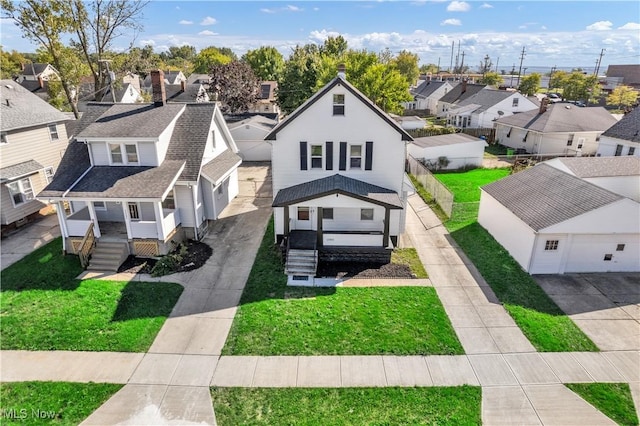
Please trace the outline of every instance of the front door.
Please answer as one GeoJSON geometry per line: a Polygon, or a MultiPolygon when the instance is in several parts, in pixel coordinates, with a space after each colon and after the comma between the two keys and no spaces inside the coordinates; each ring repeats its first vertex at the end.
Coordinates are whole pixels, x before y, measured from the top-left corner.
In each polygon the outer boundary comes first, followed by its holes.
{"type": "Polygon", "coordinates": [[[315,209],[308,207],[296,207],[297,211],[294,213],[295,215],[293,222],[293,230],[313,230],[312,226],[315,214],[315,209]]]}

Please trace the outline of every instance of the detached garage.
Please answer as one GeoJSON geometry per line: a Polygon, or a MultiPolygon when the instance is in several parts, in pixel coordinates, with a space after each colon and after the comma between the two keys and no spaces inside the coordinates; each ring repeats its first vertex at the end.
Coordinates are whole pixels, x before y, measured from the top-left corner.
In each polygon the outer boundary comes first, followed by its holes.
{"type": "Polygon", "coordinates": [[[478,221],[516,260],[530,274],[542,274],[592,272],[639,272],[640,266],[640,204],[631,199],[598,186],[543,163],[529,169],[482,187],[478,221]]]}
{"type": "Polygon", "coordinates": [[[408,145],[408,153],[415,158],[422,161],[427,164],[431,164],[438,169],[454,170],[467,167],[481,167],[483,159],[485,147],[488,145],[486,141],[463,133],[448,134],[416,138],[408,145]],[[446,158],[445,165],[439,158],[446,158]]]}

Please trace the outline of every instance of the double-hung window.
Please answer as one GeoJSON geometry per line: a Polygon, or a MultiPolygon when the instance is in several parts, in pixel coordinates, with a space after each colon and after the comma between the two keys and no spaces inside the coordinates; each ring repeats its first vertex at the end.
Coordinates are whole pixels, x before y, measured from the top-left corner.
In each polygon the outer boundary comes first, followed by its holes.
{"type": "Polygon", "coordinates": [[[26,202],[34,199],[34,192],[29,178],[26,178],[5,184],[9,191],[14,206],[17,206],[26,202]]]}
{"type": "Polygon", "coordinates": [[[109,148],[111,157],[111,162],[114,164],[122,164],[123,160],[121,148],[120,144],[109,144],[109,148]]]}
{"type": "Polygon", "coordinates": [[[350,148],[350,168],[353,169],[361,169],[362,165],[362,145],[351,145],[350,148]]]}
{"type": "Polygon", "coordinates": [[[49,124],[48,127],[49,132],[51,141],[55,141],[59,140],[59,136],[56,124],[49,124]]]}
{"type": "Polygon", "coordinates": [[[49,166],[44,169],[44,172],[47,183],[51,183],[52,179],[53,181],[54,172],[54,168],[49,166]]]}
{"type": "Polygon", "coordinates": [[[132,164],[137,165],[139,162],[137,147],[135,144],[131,144],[109,143],[109,150],[112,164],[132,164]]]}
{"type": "Polygon", "coordinates": [[[311,145],[311,168],[320,168],[320,170],[323,166],[323,146],[321,145],[311,145]]]}
{"type": "Polygon", "coordinates": [[[343,94],[334,94],[333,97],[333,115],[344,115],[345,111],[345,95],[343,94]]]}

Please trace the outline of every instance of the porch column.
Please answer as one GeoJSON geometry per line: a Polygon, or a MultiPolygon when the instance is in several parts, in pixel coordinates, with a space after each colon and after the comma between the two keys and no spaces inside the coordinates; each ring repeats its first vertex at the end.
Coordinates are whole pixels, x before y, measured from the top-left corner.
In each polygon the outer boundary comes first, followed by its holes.
{"type": "Polygon", "coordinates": [[[163,211],[161,202],[155,202],[154,205],[155,216],[156,218],[157,235],[158,239],[164,241],[166,233],[165,233],[163,217],[163,211]]]}
{"type": "Polygon", "coordinates": [[[290,221],[289,214],[289,206],[287,205],[283,207],[284,213],[284,235],[285,237],[288,236],[290,231],[289,226],[289,219],[290,221]]]}
{"type": "Polygon", "coordinates": [[[93,203],[94,202],[88,201],[87,206],[90,217],[94,224],[94,234],[96,238],[100,238],[101,234],[97,217],[93,203]]]}
{"type": "Polygon", "coordinates": [[[67,253],[66,240],[69,235],[67,227],[66,218],[66,212],[64,208],[64,203],[65,202],[61,201],[56,202],[57,211],[57,215],[60,228],[62,237],[63,248],[63,252],[67,253]]]}
{"type": "Polygon", "coordinates": [[[122,200],[121,204],[122,206],[125,223],[128,239],[132,241],[133,237],[131,226],[131,219],[129,213],[128,207],[128,203],[122,200]]]}
{"type": "Polygon", "coordinates": [[[323,243],[323,208],[318,206],[317,211],[317,247],[321,247],[323,243]]]}
{"type": "MultiPolygon", "coordinates": [[[[194,240],[199,240],[199,221],[197,207],[197,184],[192,184],[190,188],[191,190],[193,208],[194,220],[195,218],[194,225],[194,240]]],[[[212,195],[215,196],[215,194],[212,195]]]]}
{"type": "Polygon", "coordinates": [[[390,208],[386,205],[385,210],[384,228],[383,239],[383,247],[388,247],[389,245],[390,223],[390,208]]]}

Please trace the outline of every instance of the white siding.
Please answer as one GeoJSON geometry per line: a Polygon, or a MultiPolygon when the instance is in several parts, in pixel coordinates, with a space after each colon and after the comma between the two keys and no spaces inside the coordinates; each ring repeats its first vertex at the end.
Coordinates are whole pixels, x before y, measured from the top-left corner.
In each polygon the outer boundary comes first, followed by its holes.
{"type": "Polygon", "coordinates": [[[620,176],[608,177],[586,178],[584,180],[613,192],[640,202],[640,178],[637,176],[620,176]]]}
{"type": "Polygon", "coordinates": [[[239,150],[239,154],[244,161],[271,161],[271,145],[265,141],[257,140],[235,140],[239,150]]]}
{"type": "Polygon", "coordinates": [[[107,202],[105,203],[107,210],[95,210],[98,221],[105,221],[124,222],[124,215],[123,208],[121,203],[111,202],[107,202]]]}
{"type": "Polygon", "coordinates": [[[205,214],[208,220],[215,220],[217,217],[215,209],[215,205],[213,199],[213,186],[209,181],[205,179],[201,179],[200,183],[203,195],[203,202],[205,214]]]}
{"type": "Polygon", "coordinates": [[[539,234],[536,239],[534,245],[533,253],[528,272],[532,274],[553,274],[562,273],[563,269],[563,264],[570,251],[567,242],[567,235],[543,234],[539,234]],[[553,250],[545,250],[548,241],[558,241],[557,249],[553,250]]]}
{"type": "Polygon", "coordinates": [[[93,163],[93,165],[100,166],[108,166],[110,161],[110,157],[108,147],[106,142],[93,142],[88,144],[90,149],[93,163]]]}
{"type": "Polygon", "coordinates": [[[573,218],[564,222],[553,225],[539,231],[541,233],[576,234],[640,234],[640,204],[626,198],[573,218]]]}
{"type": "Polygon", "coordinates": [[[453,170],[468,166],[473,166],[480,167],[482,163],[486,142],[482,140],[472,142],[423,148],[413,144],[408,144],[408,150],[409,154],[418,159],[425,159],[429,161],[437,162],[439,157],[443,156],[447,158],[450,162],[446,169],[453,170]]]}
{"type": "Polygon", "coordinates": [[[185,185],[176,185],[174,188],[174,193],[176,208],[179,212],[183,227],[195,227],[194,220],[193,204],[191,188],[185,185]]]}
{"type": "Polygon", "coordinates": [[[640,240],[638,234],[621,234],[617,235],[577,235],[573,236],[571,243],[570,251],[564,272],[636,272],[640,271],[640,240]],[[617,246],[624,243],[624,249],[621,251],[617,251],[617,246]],[[605,261],[605,255],[612,255],[611,260],[605,261]]]}
{"type": "Polygon", "coordinates": [[[139,161],[141,166],[158,166],[157,154],[156,149],[156,144],[152,142],[139,142],[137,146],[139,161]]]}
{"type": "Polygon", "coordinates": [[[622,145],[623,147],[621,154],[622,156],[629,155],[630,148],[634,148],[633,156],[640,156],[640,143],[606,136],[602,136],[597,150],[597,156],[615,156],[617,145],[622,145]]]}
{"type": "Polygon", "coordinates": [[[578,154],[578,145],[580,138],[584,139],[583,145],[580,151],[581,155],[595,155],[598,147],[597,137],[603,132],[577,132],[555,133],[541,133],[519,128],[514,128],[497,123],[496,140],[501,144],[515,149],[524,148],[528,153],[548,155],[565,155],[574,156],[578,154]],[[570,134],[574,135],[572,146],[567,146],[570,134]]]}

